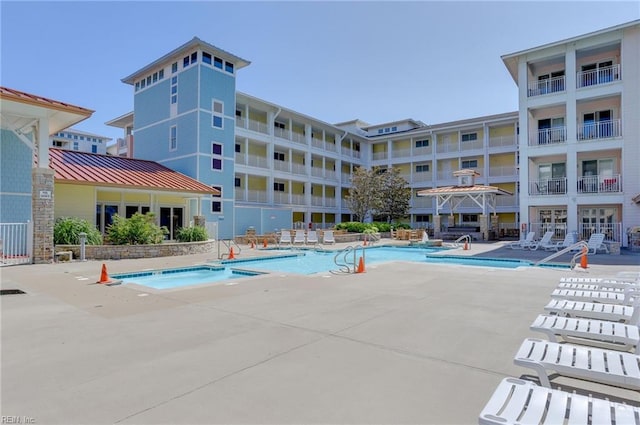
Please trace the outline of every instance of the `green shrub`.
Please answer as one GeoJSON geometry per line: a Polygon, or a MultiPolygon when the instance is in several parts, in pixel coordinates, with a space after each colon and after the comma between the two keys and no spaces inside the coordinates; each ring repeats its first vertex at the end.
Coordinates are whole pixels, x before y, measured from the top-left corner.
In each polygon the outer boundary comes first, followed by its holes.
{"type": "Polygon", "coordinates": [[[377,228],[379,232],[389,232],[391,228],[391,224],[383,222],[375,222],[371,224],[377,228]]]}
{"type": "Polygon", "coordinates": [[[376,226],[370,225],[372,226],[368,226],[362,233],[367,234],[374,234],[379,232],[378,228],[376,226]]]}
{"type": "Polygon", "coordinates": [[[346,230],[347,232],[358,233],[362,233],[367,227],[365,223],[355,222],[343,222],[345,223],[340,223],[336,225],[336,229],[339,230],[346,230]]]}
{"type": "Polygon", "coordinates": [[[208,240],[208,234],[206,230],[203,226],[191,226],[187,227],[181,228],[177,231],[176,237],[177,241],[182,242],[191,242],[204,241],[208,240]]]}
{"type": "Polygon", "coordinates": [[[128,219],[114,214],[112,223],[107,229],[107,234],[109,241],[113,244],[119,245],[154,244],[161,243],[168,232],[166,228],[158,226],[155,222],[155,213],[148,212],[144,215],[136,213],[128,219]]]}
{"type": "Polygon", "coordinates": [[[407,223],[394,223],[392,225],[394,229],[411,229],[411,225],[407,223]]]}
{"type": "Polygon", "coordinates": [[[90,245],[101,245],[103,241],[100,231],[86,220],[75,217],[59,217],[54,224],[54,244],[72,245],[76,245],[80,244],[79,234],[83,232],[87,234],[87,238],[86,243],[90,245]]]}

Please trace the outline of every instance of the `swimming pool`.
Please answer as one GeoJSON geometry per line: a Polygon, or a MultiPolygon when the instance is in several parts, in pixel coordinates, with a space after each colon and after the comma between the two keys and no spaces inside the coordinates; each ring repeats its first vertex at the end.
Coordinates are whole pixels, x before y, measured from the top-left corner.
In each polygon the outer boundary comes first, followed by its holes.
{"type": "Polygon", "coordinates": [[[226,281],[238,278],[258,275],[263,273],[240,270],[236,270],[226,267],[202,266],[191,267],[171,269],[144,271],[132,273],[112,275],[111,278],[121,280],[123,284],[137,284],[157,289],[167,289],[207,283],[213,283],[226,281]]]}
{"type": "MultiPolygon", "coordinates": [[[[531,267],[535,265],[531,261],[516,259],[487,258],[479,257],[459,256],[451,255],[427,255],[425,257],[425,262],[437,264],[445,264],[462,265],[488,267],[505,268],[531,267]]],[[[538,266],[540,267],[553,268],[570,269],[570,265],[553,263],[545,263],[538,266]]]]}

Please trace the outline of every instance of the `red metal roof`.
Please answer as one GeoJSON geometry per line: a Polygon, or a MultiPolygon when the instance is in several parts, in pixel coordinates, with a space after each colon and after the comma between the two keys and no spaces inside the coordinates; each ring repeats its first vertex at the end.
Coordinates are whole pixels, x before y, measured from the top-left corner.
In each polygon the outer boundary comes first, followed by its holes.
{"type": "Polygon", "coordinates": [[[83,115],[90,116],[94,111],[89,109],[70,104],[36,95],[31,94],[17,90],[0,86],[0,99],[14,100],[14,101],[61,110],[71,112],[78,113],[83,115]]]}
{"type": "Polygon", "coordinates": [[[50,166],[55,172],[55,181],[102,186],[147,189],[162,191],[182,192],[219,195],[219,191],[192,178],[152,161],[143,160],[50,148],[50,166]]]}

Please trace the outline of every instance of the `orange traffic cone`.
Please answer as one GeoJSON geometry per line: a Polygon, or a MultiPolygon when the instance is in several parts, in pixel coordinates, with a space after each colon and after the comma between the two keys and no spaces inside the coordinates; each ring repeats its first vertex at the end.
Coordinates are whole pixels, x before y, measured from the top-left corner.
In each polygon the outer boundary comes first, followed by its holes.
{"type": "Polygon", "coordinates": [[[95,283],[103,284],[107,283],[111,283],[111,281],[108,274],[106,264],[103,263],[102,267],[101,274],[99,281],[95,283]]]}
{"type": "Polygon", "coordinates": [[[463,250],[469,250],[469,245],[467,240],[465,240],[463,248],[463,250]]]}
{"type": "Polygon", "coordinates": [[[228,259],[235,259],[235,257],[233,247],[231,247],[230,250],[228,259]]]}
{"type": "Polygon", "coordinates": [[[356,273],[365,273],[365,269],[364,258],[362,257],[360,257],[359,262],[358,269],[357,267],[356,273]]]}
{"type": "Polygon", "coordinates": [[[262,247],[265,248],[267,247],[267,238],[264,238],[262,241],[262,247]]]}
{"type": "Polygon", "coordinates": [[[587,256],[588,251],[587,247],[583,247],[581,260],[580,264],[581,268],[586,269],[588,268],[588,254],[587,256]]]}

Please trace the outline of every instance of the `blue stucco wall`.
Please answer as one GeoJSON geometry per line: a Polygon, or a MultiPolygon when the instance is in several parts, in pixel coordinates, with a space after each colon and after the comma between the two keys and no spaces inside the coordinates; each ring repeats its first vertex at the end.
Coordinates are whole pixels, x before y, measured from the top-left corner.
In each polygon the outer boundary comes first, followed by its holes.
{"type": "Polygon", "coordinates": [[[7,223],[22,223],[31,219],[32,214],[31,207],[32,185],[32,150],[21,141],[13,132],[6,130],[0,130],[0,222],[7,223]]]}
{"type": "Polygon", "coordinates": [[[169,118],[170,108],[170,77],[158,83],[154,86],[135,93],[134,98],[134,129],[141,129],[155,122],[169,118]]]}

